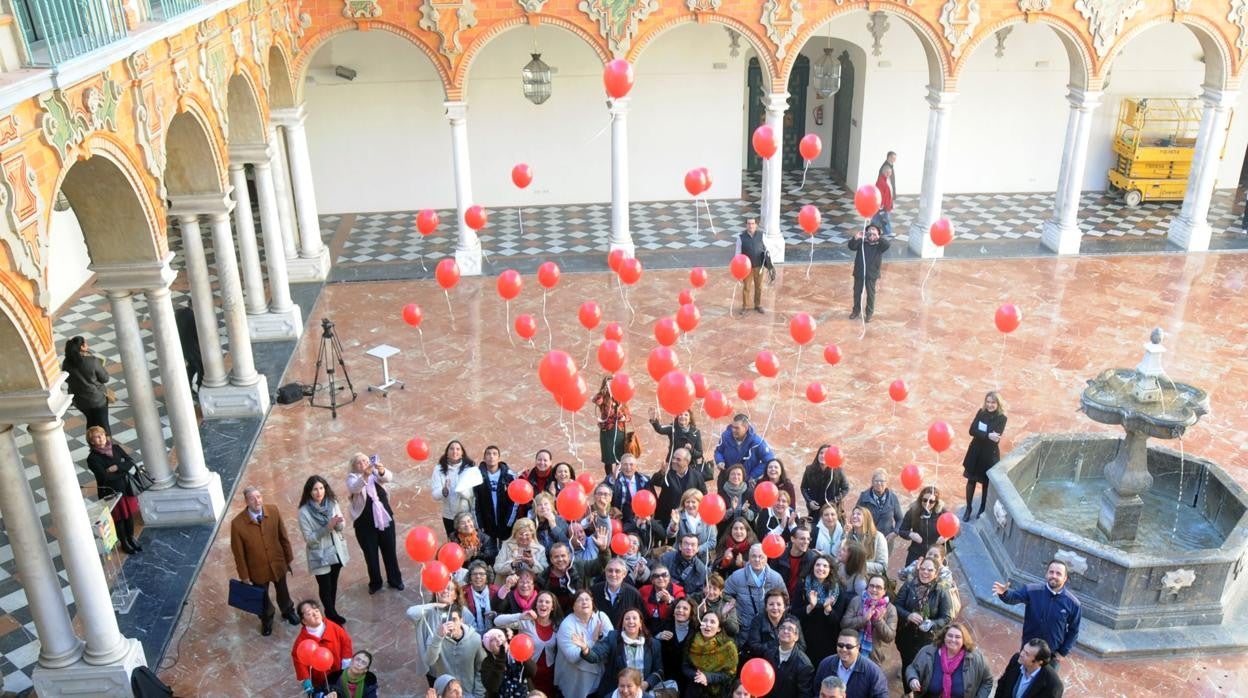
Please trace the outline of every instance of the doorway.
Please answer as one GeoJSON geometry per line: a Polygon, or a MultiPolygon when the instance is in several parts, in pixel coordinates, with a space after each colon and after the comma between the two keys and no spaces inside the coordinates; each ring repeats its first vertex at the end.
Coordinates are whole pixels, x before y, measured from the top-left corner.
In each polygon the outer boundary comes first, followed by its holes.
{"type": "Polygon", "coordinates": [[[841,66],[841,84],[833,99],[833,116],[830,167],[834,180],[842,184],[847,182],[851,134],[853,122],[853,99],[855,87],[854,67],[847,51],[843,51],[838,58],[841,66]]]}
{"type": "MultiPolygon", "coordinates": [[[[806,134],[806,109],[810,67],[809,59],[801,54],[796,61],[789,78],[787,90],[790,96],[783,123],[783,141],[780,147],[781,166],[783,171],[798,170],[804,168],[804,161],[800,154],[799,146],[801,138],[806,134]]],[[[754,152],[751,141],[754,129],[766,122],[766,113],[763,103],[764,91],[760,65],[757,58],[751,58],[748,67],[748,87],[749,115],[746,134],[747,171],[758,171],[762,169],[762,159],[754,152]]]]}

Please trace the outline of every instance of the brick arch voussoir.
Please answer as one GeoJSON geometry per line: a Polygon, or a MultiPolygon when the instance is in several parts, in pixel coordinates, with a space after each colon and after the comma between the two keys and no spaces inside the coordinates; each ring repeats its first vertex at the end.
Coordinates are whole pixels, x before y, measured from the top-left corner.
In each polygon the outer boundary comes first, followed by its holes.
{"type": "MultiPolygon", "coordinates": [[[[141,164],[142,158],[131,141],[118,134],[105,131],[96,131],[88,136],[75,150],[76,156],[65,161],[56,176],[54,193],[60,192],[66,177],[73,167],[80,161],[96,157],[104,157],[117,168],[135,196],[143,213],[156,256],[152,261],[159,261],[168,248],[164,207],[159,195],[159,184],[141,164]]],[[[50,230],[52,207],[48,207],[42,223],[44,230],[50,230]]]]}

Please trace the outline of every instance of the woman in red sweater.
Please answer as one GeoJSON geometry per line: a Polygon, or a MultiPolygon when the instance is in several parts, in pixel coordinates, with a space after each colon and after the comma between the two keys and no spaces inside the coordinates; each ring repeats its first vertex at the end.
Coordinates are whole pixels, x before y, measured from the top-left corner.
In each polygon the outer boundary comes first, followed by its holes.
{"type": "Polygon", "coordinates": [[[320,604],[313,600],[304,600],[298,604],[296,609],[302,624],[301,630],[294,643],[291,653],[296,679],[301,682],[303,691],[310,696],[316,691],[325,691],[328,687],[328,674],[349,668],[353,655],[353,648],[351,638],[341,626],[324,617],[320,604]],[[328,649],[333,658],[331,665],[323,670],[316,669],[310,661],[306,662],[300,658],[300,644],[310,640],[315,643],[318,651],[322,648],[328,649]]]}

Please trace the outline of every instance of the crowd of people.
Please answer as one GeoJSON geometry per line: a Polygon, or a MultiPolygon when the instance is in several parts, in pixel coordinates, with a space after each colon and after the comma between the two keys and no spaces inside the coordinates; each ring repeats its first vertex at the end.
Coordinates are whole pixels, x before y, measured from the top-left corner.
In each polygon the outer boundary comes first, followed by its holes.
{"type": "MultiPolygon", "coordinates": [[[[1044,698],[1063,694],[1057,666],[1072,649],[1079,630],[1079,603],[1065,587],[1067,567],[1057,559],[1048,565],[1045,583],[1018,589],[1000,583],[992,589],[1005,603],[1026,604],[1022,641],[1007,666],[993,668],[976,646],[973,628],[960,617],[962,601],[946,560],[952,544],[935,526],[946,505],[937,486],[924,486],[906,507],[881,469],[857,495],[825,443],[796,477],[744,415],[737,415],[706,458],[690,414],[665,427],[652,415],[653,428],[671,439],[667,461],[652,475],[644,474],[614,432],[600,444],[614,461],[589,492],[583,516],[565,518],[555,498],[578,477],[573,466],[543,449],[523,471],[504,462],[499,448],[487,445],[478,464],[459,440],[449,442],[432,473],[431,494],[439,503],[447,540],[462,546],[466,563],[431,601],[410,607],[418,667],[427,675],[430,696],[665,697],[721,698],[750,695],[739,679],[745,662],[762,658],[775,669],[772,698],[881,698],[890,694],[882,665],[899,656],[901,685],[915,696],[950,698],[1044,698]],[[700,505],[711,487],[724,499],[723,519],[704,521],[700,505]],[[511,638],[526,635],[533,655],[519,662],[510,651],[511,638]],[[525,480],[536,495],[515,502],[509,485],[525,480]],[[774,484],[775,502],[763,507],[757,500],[761,483],[774,484]],[[906,545],[903,568],[890,568],[890,551],[906,545]],[[769,558],[761,541],[778,539],[785,549],[769,558]]],[[[344,535],[349,520],[368,566],[370,594],[387,584],[404,588],[395,555],[394,521],[386,490],[393,476],[376,456],[354,455],[345,478],[350,505],[340,506],[327,479],[314,475],[305,485],[298,515],[309,569],[317,578],[319,599],[293,604],[284,579],[294,555],[280,518],[255,487],[246,489],[247,508],[232,521],[232,544],[240,578],[266,587],[261,633],[271,634],[274,609],[266,585],[273,584],[284,619],[302,627],[292,655],[296,678],[309,695],[372,696],[378,691],[370,654],[355,650],[335,603],[339,570],[350,560],[344,535]],[[317,662],[300,643],[309,640],[330,653],[317,662]]],[[[973,443],[965,462],[968,490],[986,480],[1006,418],[1000,396],[991,392],[970,426],[973,443]]],[[[607,404],[612,433],[625,420],[607,404]]]]}

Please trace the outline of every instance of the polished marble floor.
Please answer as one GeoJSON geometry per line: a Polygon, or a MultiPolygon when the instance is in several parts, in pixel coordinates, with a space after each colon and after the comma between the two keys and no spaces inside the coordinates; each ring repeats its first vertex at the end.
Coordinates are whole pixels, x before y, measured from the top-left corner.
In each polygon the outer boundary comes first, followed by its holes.
{"type": "MultiPolygon", "coordinates": [[[[965,426],[988,389],[1001,389],[1011,416],[1002,447],[1038,431],[1115,433],[1076,411],[1083,382],[1105,368],[1138,364],[1149,329],[1159,325],[1168,331],[1166,364],[1172,377],[1208,389],[1214,411],[1188,432],[1182,447],[1222,463],[1240,485],[1248,484],[1248,307],[1244,303],[1248,272],[1242,253],[887,262],[876,316],[870,325],[848,320],[851,269],[844,263],[786,266],[764,296],[765,315],[729,316],[729,305],[741,304],[725,268],[726,251],[706,257],[712,280],[695,294],[703,319],[678,350],[681,367],[705,374],[710,384],[732,395],[739,380],[757,378],[761,394],[748,406],[733,398],[734,408],[746,410],[792,469],[809,460],[820,441],[840,444],[853,488],[860,489],[877,466],[894,473],[914,462],[960,507],[965,426]],[[814,343],[800,352],[788,333],[788,317],[803,310],[819,321],[814,343]],[[957,435],[952,449],[938,456],[926,446],[926,427],[938,418],[951,422],[957,435]],[[1014,334],[1000,335],[991,320],[997,305],[1017,303],[1025,318],[1014,334]],[[778,353],[783,369],[777,379],[758,378],[751,360],[764,347],[778,353]],[[818,406],[804,400],[804,385],[821,380],[830,397],[818,406]],[[887,385],[898,377],[909,383],[910,397],[898,405],[889,400],[887,385]],[[838,343],[845,358],[834,367],[822,361],[822,345],[838,343]]],[[[340,487],[351,452],[379,453],[397,472],[392,496],[401,530],[438,521],[428,487],[433,461],[413,462],[403,453],[406,440],[419,435],[439,449],[451,438],[462,438],[475,458],[488,442],[501,445],[505,460],[523,469],[542,446],[592,472],[598,468],[592,413],[562,414],[537,380],[536,366],[548,346],[571,352],[591,386],[601,377],[591,354],[602,332],[582,329],[575,318],[579,303],[593,298],[604,308],[604,319],[626,326],[627,367],[639,387],[633,410],[642,415],[654,401],[654,384],[644,370],[655,318],[674,312],[677,293],[689,285],[686,270],[647,271],[639,284],[622,291],[606,273],[567,273],[548,295],[527,275],[523,294],[508,306],[497,296],[493,278],[464,279],[447,294],[428,280],[327,285],[307,319],[315,327],[323,316],[334,319],[358,399],[340,409],[336,420],[305,402],[273,408],[240,482],[259,485],[280,509],[297,550],[301,550],[295,507],[303,479],[319,472],[340,487]],[[384,342],[400,349],[389,370],[407,386],[384,397],[365,389],[380,380],[380,365],[363,352],[384,342]],[[509,336],[508,320],[527,311],[539,319],[534,345],[509,336]],[[399,309],[408,302],[420,303],[426,316],[419,332],[401,323],[399,309]]],[[[227,523],[216,533],[159,670],[182,696],[235,696],[240,685],[254,695],[290,696],[298,692],[288,658],[295,629],[279,625],[272,638],[260,638],[256,621],[225,606],[227,580],[234,574],[227,523]]],[[[1248,672],[1245,655],[1106,661],[1077,652],[1063,669],[1069,695],[1102,697],[1148,695],[1222,696],[1243,694],[1248,672]]],[[[423,695],[423,679],[412,667],[413,632],[402,610],[419,600],[416,566],[404,561],[408,590],[368,596],[360,552],[351,540],[352,563],[343,571],[340,604],[356,646],[371,649],[385,695],[423,695]]],[[[997,673],[1018,644],[1018,623],[979,608],[964,588],[965,614],[997,673]]],[[[318,332],[303,338],[283,380],[310,380],[320,343],[318,332]]],[[[291,585],[296,598],[316,595],[300,551],[291,585]]],[[[645,469],[653,470],[660,439],[642,429],[645,469]]],[[[725,422],[701,424],[708,449],[725,422]]],[[[242,506],[236,496],[226,520],[242,506]]],[[[885,668],[896,673],[896,654],[885,668]]]]}

